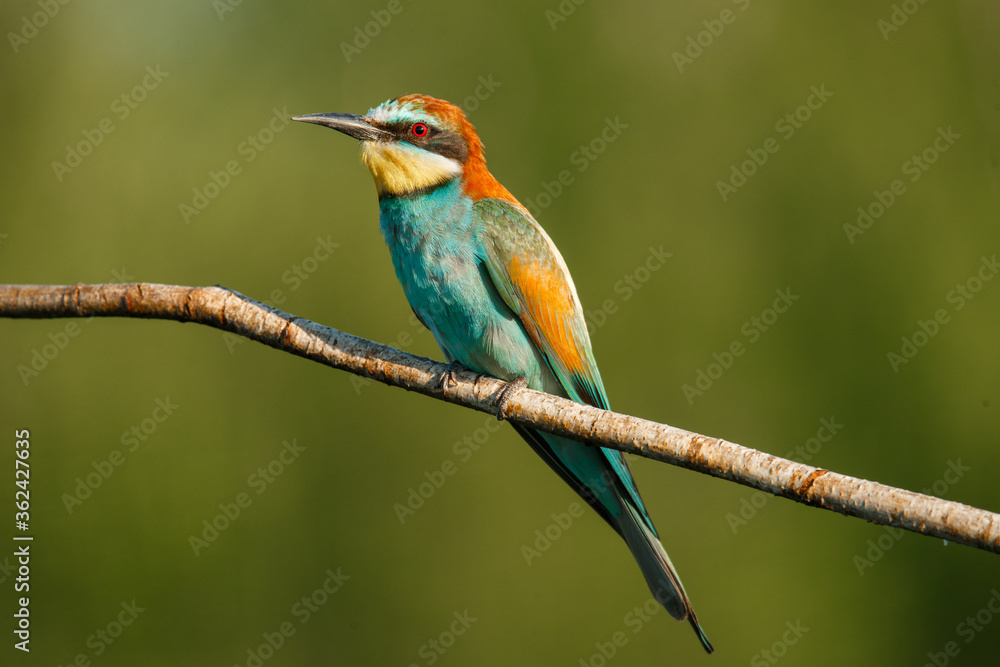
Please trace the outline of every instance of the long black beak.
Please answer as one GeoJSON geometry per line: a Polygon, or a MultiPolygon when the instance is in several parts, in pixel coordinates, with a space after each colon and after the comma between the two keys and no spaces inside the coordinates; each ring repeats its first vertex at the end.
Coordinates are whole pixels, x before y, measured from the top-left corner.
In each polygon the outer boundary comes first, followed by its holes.
{"type": "Polygon", "coordinates": [[[384,140],[392,138],[393,134],[375,126],[365,117],[360,115],[344,113],[317,113],[293,117],[292,120],[316,124],[331,128],[362,141],[373,141],[384,140]]]}

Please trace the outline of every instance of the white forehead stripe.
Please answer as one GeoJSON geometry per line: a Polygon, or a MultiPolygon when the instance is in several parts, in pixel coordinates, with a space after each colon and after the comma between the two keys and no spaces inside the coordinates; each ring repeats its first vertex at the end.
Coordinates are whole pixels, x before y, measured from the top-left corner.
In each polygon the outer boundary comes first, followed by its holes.
{"type": "Polygon", "coordinates": [[[417,121],[432,122],[434,119],[428,114],[424,112],[420,106],[412,103],[401,104],[393,100],[382,104],[375,108],[369,110],[367,116],[370,120],[382,123],[390,123],[402,121],[407,121],[412,122],[417,121]]]}

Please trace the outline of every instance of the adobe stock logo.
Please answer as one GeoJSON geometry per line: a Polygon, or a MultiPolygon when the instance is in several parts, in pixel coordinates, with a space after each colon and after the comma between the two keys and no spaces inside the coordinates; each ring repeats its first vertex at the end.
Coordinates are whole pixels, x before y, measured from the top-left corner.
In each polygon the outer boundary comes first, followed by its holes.
{"type": "Polygon", "coordinates": [[[486,419],[484,424],[462,439],[453,444],[451,450],[457,457],[457,462],[451,458],[446,458],[432,470],[426,470],[420,481],[407,489],[408,494],[403,504],[398,502],[393,505],[393,510],[400,523],[404,524],[411,518],[447,483],[448,479],[456,474],[461,468],[461,464],[465,464],[479,451],[492,434],[500,430],[500,422],[491,415],[486,419]]]}
{"type": "MultiPolygon", "coordinates": [[[[613,118],[605,116],[604,125],[599,133],[588,142],[579,146],[569,157],[569,161],[576,169],[576,173],[580,174],[587,170],[607,149],[609,145],[615,142],[629,126],[620,120],[620,115],[613,118]]],[[[562,169],[552,181],[544,181],[540,184],[544,191],[539,191],[534,197],[521,199],[525,207],[532,216],[537,218],[542,210],[546,209],[564,192],[566,187],[574,183],[577,177],[570,169],[562,169]]]]}
{"type": "Polygon", "coordinates": [[[127,450],[115,449],[110,451],[107,457],[91,461],[91,469],[75,478],[76,485],[71,492],[63,492],[61,499],[67,512],[71,514],[96,492],[125,462],[129,457],[125,454],[133,454],[154,435],[160,425],[167,421],[181,405],[172,401],[169,395],[164,398],[155,398],[155,406],[150,413],[136,424],[131,425],[130,429],[121,433],[120,441],[123,446],[128,446],[127,450]]]}
{"type": "MultiPolygon", "coordinates": [[[[60,331],[50,332],[47,337],[48,341],[37,347],[32,348],[30,356],[26,363],[19,363],[15,369],[25,386],[47,369],[67,348],[72,341],[84,331],[76,322],[69,320],[60,331]]],[[[127,273],[127,267],[123,267],[119,270],[115,269],[110,272],[113,281],[119,283],[134,281],[136,277],[127,273]]],[[[88,324],[94,321],[95,316],[90,316],[82,319],[83,324],[88,324]]],[[[6,235],[0,233],[0,242],[6,235]]]]}
{"type": "MultiPolygon", "coordinates": [[[[943,326],[952,321],[952,315],[947,308],[941,307],[936,310],[928,320],[917,319],[916,327],[909,336],[900,336],[901,346],[887,353],[887,360],[894,373],[898,373],[901,367],[909,363],[940,331],[943,326]]],[[[964,281],[957,283],[945,296],[946,303],[952,305],[952,310],[956,313],[964,309],[973,298],[982,290],[986,283],[992,280],[1000,270],[1000,266],[995,253],[990,257],[983,256],[976,271],[964,281]]]]}
{"type": "MultiPolygon", "coordinates": [[[[955,626],[955,634],[967,645],[973,642],[977,636],[986,630],[997,616],[1000,616],[1000,592],[994,587],[990,592],[990,596],[982,607],[974,614],[969,614],[955,626]]],[[[958,657],[963,647],[956,641],[948,641],[941,650],[926,653],[928,659],[922,667],[944,667],[951,663],[951,658],[958,657]]]]}
{"type": "MultiPolygon", "coordinates": [[[[201,533],[189,535],[188,542],[196,557],[219,538],[220,534],[228,529],[253,503],[254,497],[245,491],[237,493],[231,502],[218,503],[219,513],[209,519],[204,519],[201,523],[201,533]]],[[[306,448],[297,444],[297,439],[293,438],[290,442],[284,439],[280,453],[266,465],[259,468],[248,476],[246,482],[248,487],[254,490],[256,497],[265,492],[289,466],[299,458],[306,448]]]]}
{"type": "Polygon", "coordinates": [[[266,124],[253,133],[248,135],[235,149],[236,153],[243,158],[242,162],[234,158],[227,161],[219,171],[210,170],[207,179],[201,187],[192,188],[192,198],[189,203],[181,201],[178,205],[178,210],[186,225],[199,215],[230,185],[234,177],[242,173],[244,168],[257,158],[291,122],[287,106],[281,109],[273,108],[266,124]]]}
{"type": "MultiPolygon", "coordinates": [[[[626,302],[650,280],[653,274],[662,268],[673,253],[665,251],[661,244],[659,247],[649,246],[646,258],[630,272],[614,283],[613,288],[614,293],[620,296],[620,301],[626,302]]],[[[597,310],[584,310],[587,327],[592,332],[603,326],[609,318],[620,310],[619,297],[605,299],[597,310]]]]}
{"type": "MultiPolygon", "coordinates": [[[[858,572],[859,576],[864,576],[867,570],[872,567],[906,535],[908,531],[885,525],[884,532],[875,539],[867,539],[866,544],[866,549],[853,556],[852,561],[858,572]]],[[[939,478],[929,485],[919,490],[925,495],[931,495],[941,498],[967,474],[973,469],[971,466],[963,465],[960,458],[953,461],[947,461],[947,467],[939,478]]]]}
{"type": "Polygon", "coordinates": [[[535,539],[532,544],[524,544],[520,547],[520,551],[527,565],[531,566],[533,560],[538,558],[550,549],[553,543],[559,539],[573,525],[574,521],[584,515],[584,506],[577,502],[572,502],[564,513],[551,513],[552,523],[541,529],[536,529],[534,533],[535,539]]]}
{"type": "MultiPolygon", "coordinates": [[[[886,190],[873,190],[873,200],[866,205],[857,207],[856,223],[844,223],[843,229],[850,243],[854,244],[857,239],[871,228],[907,190],[907,185],[900,177],[891,182],[886,190]]],[[[930,144],[918,154],[913,154],[900,167],[903,176],[908,177],[908,181],[913,183],[919,180],[938,160],[946,152],[962,137],[949,126],[937,128],[937,134],[930,144]]]]}
{"type": "MultiPolygon", "coordinates": [[[[315,244],[309,253],[305,255],[297,262],[290,265],[286,270],[281,273],[281,282],[290,287],[289,292],[295,292],[316,273],[324,262],[328,261],[341,244],[332,241],[331,235],[315,237],[315,244]]],[[[268,298],[259,300],[263,304],[272,308],[278,308],[286,302],[288,298],[287,292],[279,287],[268,292],[268,298]]],[[[222,338],[231,354],[235,351],[237,347],[249,341],[251,339],[229,332],[222,332],[222,338]]]]}
{"type": "Polygon", "coordinates": [[[693,405],[695,398],[703,396],[735,363],[736,359],[746,353],[749,344],[757,342],[797,300],[801,297],[791,292],[791,287],[775,290],[776,297],[771,306],[744,322],[740,329],[740,333],[747,338],[747,345],[740,339],[735,339],[721,352],[714,352],[712,356],[713,360],[706,367],[697,369],[693,383],[681,385],[681,390],[689,405],[693,405]]]}
{"type": "Polygon", "coordinates": [[[570,16],[574,14],[578,6],[583,4],[588,0],[561,0],[555,9],[546,9],[544,15],[553,32],[558,28],[560,23],[567,21],[570,16]]]}
{"type": "Polygon", "coordinates": [[[622,619],[622,628],[615,631],[608,637],[608,641],[598,641],[594,643],[595,651],[588,656],[578,660],[579,667],[606,667],[609,661],[615,657],[629,642],[632,637],[638,634],[653,621],[653,617],[664,611],[664,607],[657,601],[656,597],[651,597],[641,605],[635,605],[622,619]]]}
{"type": "Polygon", "coordinates": [[[72,0],[38,0],[37,4],[39,11],[34,12],[30,18],[26,15],[22,17],[21,29],[17,32],[8,32],[8,39],[15,54],[31,39],[37,35],[39,31],[48,25],[50,19],[54,18],[60,11],[62,6],[67,4],[72,0]]]}
{"type": "Polygon", "coordinates": [[[370,10],[371,20],[362,25],[355,25],[354,30],[354,37],[351,43],[341,42],[339,45],[347,63],[351,62],[352,58],[358,55],[371,44],[372,40],[379,36],[384,28],[390,24],[394,16],[400,14],[405,8],[400,0],[389,0],[384,9],[370,10]]]}
{"type": "MultiPolygon", "coordinates": [[[[80,335],[83,330],[76,322],[71,320],[63,327],[62,331],[50,332],[47,336],[48,341],[39,347],[32,348],[30,359],[27,364],[21,363],[16,367],[19,377],[26,386],[43,371],[67,348],[72,339],[80,335]]],[[[85,324],[93,321],[93,316],[82,319],[85,324]]]]}
{"type": "Polygon", "coordinates": [[[220,22],[225,20],[226,14],[234,12],[242,4],[243,0],[213,0],[212,7],[215,11],[220,22]]]}
{"type": "MultiPolygon", "coordinates": [[[[453,619],[448,626],[435,637],[429,639],[417,649],[417,654],[423,661],[424,665],[433,665],[456,643],[457,639],[465,634],[478,619],[472,616],[467,608],[462,612],[455,611],[452,615],[453,619]]],[[[408,667],[420,667],[420,663],[412,662],[408,667]]]]}
{"type": "MultiPolygon", "coordinates": [[[[764,140],[759,148],[750,148],[745,151],[748,159],[731,165],[729,179],[716,181],[716,186],[722,200],[726,202],[758,172],[781,147],[777,138],[771,136],[764,140]]],[[[825,84],[810,86],[809,94],[804,103],[779,118],[774,125],[774,130],[786,141],[790,140],[835,94],[827,90],[825,84]]]]}
{"type": "MultiPolygon", "coordinates": [[[[396,337],[385,343],[400,350],[408,350],[416,341],[416,337],[429,333],[429,331],[420,321],[410,309],[410,314],[408,319],[409,327],[405,329],[400,330],[396,337]]],[[[349,374],[351,384],[354,389],[356,395],[360,396],[363,389],[371,385],[376,384],[376,381],[370,378],[349,374]]]]}
{"type": "MultiPolygon", "coordinates": [[[[99,121],[93,129],[85,129],[81,131],[82,139],[73,144],[66,144],[64,162],[53,161],[51,165],[58,182],[62,183],[67,175],[73,172],[116,128],[115,121],[110,117],[105,117],[99,121]]],[[[171,72],[164,72],[159,65],[145,67],[145,74],[139,82],[129,90],[115,98],[110,104],[109,109],[117,118],[119,122],[126,120],[138,106],[169,76],[171,72]]]]}
{"type": "Polygon", "coordinates": [[[778,639],[774,641],[771,645],[755,654],[750,661],[751,667],[765,667],[775,664],[788,653],[790,647],[795,646],[811,628],[803,626],[799,618],[794,622],[786,621],[784,630],[778,639]]]}
{"type": "Polygon", "coordinates": [[[76,666],[92,664],[92,659],[103,655],[114,643],[139,617],[146,609],[137,605],[137,601],[133,598],[130,602],[123,601],[118,605],[122,608],[110,621],[97,629],[87,637],[85,644],[91,651],[94,658],[88,657],[88,653],[81,651],[67,664],[76,666]]]}
{"type": "MultiPolygon", "coordinates": [[[[801,445],[791,450],[785,454],[784,458],[801,463],[809,463],[825,445],[831,442],[844,426],[836,421],[836,416],[820,419],[820,425],[814,436],[809,438],[801,445]]],[[[741,499],[739,508],[734,512],[726,512],[725,519],[734,535],[756,517],[774,496],[763,491],[757,490],[741,499]]]]}
{"type": "Polygon", "coordinates": [[[915,15],[928,0],[904,0],[901,4],[892,4],[892,11],[889,16],[888,20],[884,19],[880,19],[875,23],[885,41],[888,41],[892,33],[896,32],[908,22],[911,17],[915,15]]]}
{"type": "MultiPolygon", "coordinates": [[[[341,567],[337,567],[335,571],[331,568],[327,568],[324,573],[325,577],[322,583],[306,595],[301,596],[290,608],[290,614],[298,620],[299,627],[303,626],[329,602],[333,596],[342,589],[351,576],[343,573],[341,567]]],[[[291,619],[287,618],[271,631],[264,631],[259,635],[263,641],[255,646],[248,647],[245,652],[246,660],[240,663],[233,663],[233,667],[261,667],[276,655],[296,633],[298,629],[291,619]]]]}
{"type": "MultiPolygon", "coordinates": [[[[679,72],[683,75],[685,66],[691,65],[722,35],[728,25],[734,23],[738,15],[732,9],[723,8],[717,18],[702,20],[703,29],[694,35],[689,35],[686,40],[686,48],[682,51],[673,51],[672,58],[679,72]]],[[[737,5],[740,11],[744,11],[751,5],[751,0],[732,0],[733,4],[737,5]]]]}

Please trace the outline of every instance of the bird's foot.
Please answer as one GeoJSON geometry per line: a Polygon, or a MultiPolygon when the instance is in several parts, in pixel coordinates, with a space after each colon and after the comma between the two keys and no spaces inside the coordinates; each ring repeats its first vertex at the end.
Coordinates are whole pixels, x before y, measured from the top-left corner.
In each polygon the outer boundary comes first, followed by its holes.
{"type": "Polygon", "coordinates": [[[513,393],[528,386],[527,378],[519,377],[506,383],[504,387],[499,390],[493,404],[496,409],[496,416],[498,421],[506,421],[510,416],[508,412],[510,400],[513,393]]]}
{"type": "Polygon", "coordinates": [[[444,390],[457,383],[456,372],[464,369],[464,367],[459,361],[453,361],[448,364],[446,368],[442,373],[438,381],[438,388],[444,390]]]}

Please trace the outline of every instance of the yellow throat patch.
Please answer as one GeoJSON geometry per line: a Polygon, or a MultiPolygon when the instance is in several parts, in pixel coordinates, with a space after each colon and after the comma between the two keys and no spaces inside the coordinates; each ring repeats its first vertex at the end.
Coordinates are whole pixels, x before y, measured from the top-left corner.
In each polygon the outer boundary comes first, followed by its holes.
{"type": "Polygon", "coordinates": [[[459,175],[462,170],[461,164],[455,160],[408,145],[391,142],[364,141],[361,145],[361,160],[371,171],[379,195],[399,195],[435,185],[459,175]]]}

